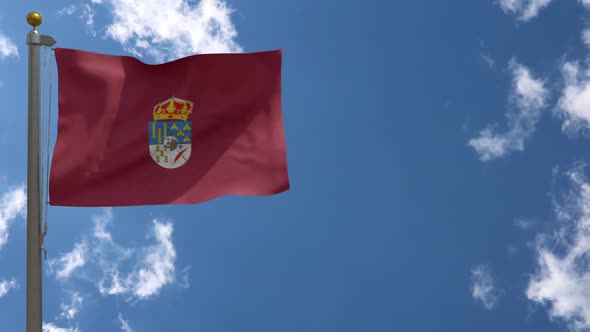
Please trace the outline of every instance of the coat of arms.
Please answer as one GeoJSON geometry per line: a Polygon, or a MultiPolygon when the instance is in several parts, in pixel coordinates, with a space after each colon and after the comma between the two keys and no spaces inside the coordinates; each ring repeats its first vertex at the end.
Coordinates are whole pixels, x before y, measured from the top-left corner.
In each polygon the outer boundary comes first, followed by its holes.
{"type": "Polygon", "coordinates": [[[156,163],[162,167],[170,169],[178,168],[183,165],[189,160],[191,152],[191,122],[187,120],[193,109],[193,102],[173,97],[156,105],[153,110],[154,121],[150,121],[149,126],[149,148],[151,157],[156,163]]]}

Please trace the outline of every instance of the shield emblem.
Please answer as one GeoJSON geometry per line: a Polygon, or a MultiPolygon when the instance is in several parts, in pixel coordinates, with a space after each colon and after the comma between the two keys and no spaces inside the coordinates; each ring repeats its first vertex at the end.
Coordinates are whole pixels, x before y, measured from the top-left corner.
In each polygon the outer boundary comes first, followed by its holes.
{"type": "Polygon", "coordinates": [[[186,120],[191,112],[193,104],[187,101],[178,99],[174,97],[164,102],[159,104],[154,107],[154,121],[150,121],[149,126],[149,150],[152,158],[159,166],[169,169],[174,169],[182,166],[189,160],[191,153],[191,138],[192,126],[191,122],[186,120]]]}

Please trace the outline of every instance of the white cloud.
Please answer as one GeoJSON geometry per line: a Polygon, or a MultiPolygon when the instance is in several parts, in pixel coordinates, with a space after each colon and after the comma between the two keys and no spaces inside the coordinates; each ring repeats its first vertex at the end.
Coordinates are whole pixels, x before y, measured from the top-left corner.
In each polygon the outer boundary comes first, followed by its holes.
{"type": "Polygon", "coordinates": [[[110,272],[99,282],[99,291],[103,294],[107,295],[127,294],[138,299],[145,299],[157,294],[163,286],[175,282],[175,268],[174,264],[176,253],[172,240],[173,225],[168,222],[162,222],[158,220],[153,220],[153,234],[157,244],[147,247],[142,253],[142,258],[138,265],[128,274],[121,277],[121,272],[116,268],[110,269],[110,272]]]}
{"type": "Polygon", "coordinates": [[[19,215],[24,215],[26,212],[26,194],[23,186],[19,186],[8,191],[0,198],[0,250],[8,242],[8,234],[9,228],[13,220],[19,215]]]}
{"type": "Polygon", "coordinates": [[[94,26],[94,22],[95,10],[87,4],[84,4],[81,9],[82,14],[81,12],[80,18],[82,19],[92,36],[96,36],[96,32],[94,26]]]}
{"type": "Polygon", "coordinates": [[[105,0],[101,1],[93,0],[94,5],[103,5],[110,10],[113,22],[106,27],[106,35],[119,43],[129,52],[136,56],[150,55],[158,61],[174,59],[197,53],[216,53],[241,52],[241,48],[235,41],[237,32],[230,18],[232,10],[224,0],[201,0],[196,4],[190,4],[185,0],[105,0]]]}
{"type": "Polygon", "coordinates": [[[13,280],[8,280],[0,281],[0,298],[4,296],[10,291],[15,289],[18,288],[18,284],[15,279],[11,279],[13,280]]]}
{"type": "Polygon", "coordinates": [[[48,264],[50,272],[54,273],[58,279],[67,279],[77,270],[81,268],[86,264],[87,258],[87,244],[84,242],[79,242],[75,244],[74,249],[58,258],[49,260],[48,264]]]}
{"type": "Polygon", "coordinates": [[[590,272],[588,268],[590,264],[590,185],[583,173],[583,165],[567,173],[573,186],[571,191],[559,205],[555,207],[557,217],[562,221],[558,230],[551,237],[540,236],[536,247],[537,255],[538,271],[531,277],[525,294],[530,300],[548,305],[550,318],[560,319],[567,323],[572,331],[580,331],[590,329],[590,272]]]}
{"type": "MultiPolygon", "coordinates": [[[[587,61],[581,66],[579,62],[573,61],[563,63],[562,70],[564,85],[556,109],[557,114],[563,119],[562,130],[569,135],[575,135],[579,133],[584,133],[586,134],[590,132],[590,67],[587,61]]],[[[581,39],[587,48],[590,49],[590,26],[582,30],[581,39]]],[[[590,9],[590,0],[578,0],[586,9],[590,9]]]]}
{"type": "Polygon", "coordinates": [[[585,46],[589,48],[590,48],[590,29],[587,28],[583,30],[582,35],[582,40],[585,46]]]}
{"type": "Polygon", "coordinates": [[[133,329],[131,328],[128,320],[124,320],[121,313],[119,313],[118,317],[119,321],[121,324],[121,330],[124,332],[133,332],[133,329]]]}
{"type": "Polygon", "coordinates": [[[65,328],[54,325],[56,324],[50,323],[43,323],[42,330],[43,328],[43,332],[80,332],[80,331],[77,327],[75,328],[65,328]]]}
{"type": "MultiPolygon", "coordinates": [[[[78,6],[71,4],[70,6],[63,8],[57,12],[61,15],[72,15],[79,11],[80,13],[78,17],[85,25],[87,30],[92,36],[96,36],[96,33],[94,23],[94,17],[96,13],[94,9],[88,4],[82,4],[78,6]]],[[[94,3],[100,4],[100,2],[91,1],[94,3]]]]}
{"type": "Polygon", "coordinates": [[[95,216],[93,218],[94,227],[93,236],[99,240],[105,241],[113,244],[111,233],[107,230],[107,226],[112,222],[113,217],[111,208],[106,208],[108,209],[104,209],[104,214],[95,216]]]}
{"type": "MultiPolygon", "coordinates": [[[[512,141],[508,136],[509,132],[503,135],[495,134],[490,127],[480,131],[480,136],[469,140],[468,144],[474,148],[479,155],[481,161],[486,161],[501,157],[513,149],[511,145],[512,141]]],[[[517,147],[523,145],[518,145],[517,141],[517,147]]]]}
{"type": "Polygon", "coordinates": [[[70,304],[61,303],[60,308],[60,313],[59,318],[66,319],[70,320],[74,319],[77,314],[80,310],[83,302],[83,298],[77,291],[71,295],[71,299],[70,304]]]}
{"type": "MultiPolygon", "coordinates": [[[[99,276],[92,275],[96,270],[84,269],[84,278],[96,282],[99,292],[104,295],[124,295],[136,300],[146,299],[157,294],[163,287],[176,281],[175,266],[176,251],[172,242],[173,224],[167,221],[153,220],[151,234],[156,243],[135,249],[125,248],[115,242],[112,235],[108,229],[113,220],[112,209],[105,209],[103,214],[94,216],[93,220],[94,226],[92,237],[75,244],[75,248],[70,252],[49,262],[50,269],[58,279],[65,279],[73,275],[74,271],[86,265],[99,267],[99,276]],[[130,267],[126,270],[121,267],[125,261],[125,267],[130,267]]],[[[183,278],[188,283],[188,269],[184,269],[183,278]]]]}
{"type": "Polygon", "coordinates": [[[480,58],[487,64],[490,69],[493,69],[495,65],[495,61],[492,57],[491,55],[487,54],[480,54],[480,58]]]}
{"type": "Polygon", "coordinates": [[[171,223],[161,223],[158,221],[154,221],[154,233],[158,244],[151,247],[147,250],[147,255],[141,267],[136,273],[136,277],[132,278],[138,281],[134,290],[135,295],[141,298],[148,297],[157,293],[162,286],[166,284],[174,281],[174,270],[175,272],[174,262],[176,254],[171,237],[173,231],[173,227],[171,223]]]}
{"type": "Polygon", "coordinates": [[[182,272],[182,284],[181,284],[183,288],[188,288],[190,287],[189,274],[189,270],[190,270],[192,266],[190,265],[189,265],[183,269],[182,272]]]}
{"type": "Polygon", "coordinates": [[[471,294],[474,300],[480,301],[486,309],[491,310],[497,304],[500,293],[494,284],[490,269],[486,264],[479,264],[471,270],[471,294]]]}
{"type": "Polygon", "coordinates": [[[11,41],[8,37],[1,33],[0,34],[0,60],[2,60],[10,56],[18,56],[18,49],[15,43],[11,41]]]}
{"type": "Polygon", "coordinates": [[[514,220],[514,225],[522,230],[528,230],[532,228],[536,225],[537,225],[537,221],[530,219],[520,218],[518,218],[514,220]]]}
{"type": "Polygon", "coordinates": [[[58,11],[58,14],[63,15],[72,15],[76,10],[77,9],[75,5],[73,4],[71,4],[71,5],[62,9],[58,11]]]}
{"type": "Polygon", "coordinates": [[[134,252],[134,249],[125,248],[113,241],[112,234],[108,231],[108,227],[113,221],[112,209],[109,208],[104,210],[104,214],[93,217],[94,227],[93,233],[94,243],[93,241],[94,249],[93,254],[102,272],[102,276],[98,284],[99,291],[103,294],[107,294],[111,295],[122,294],[126,292],[126,288],[119,280],[119,266],[122,262],[131,258],[134,252]],[[104,286],[107,279],[110,279],[112,282],[108,291],[104,286]]]}
{"type": "Polygon", "coordinates": [[[569,134],[575,134],[579,132],[587,132],[590,128],[590,68],[582,70],[577,62],[566,62],[562,68],[564,80],[564,87],[560,98],[557,104],[557,112],[563,119],[562,130],[569,134]]]}
{"type": "Polygon", "coordinates": [[[508,254],[512,256],[512,255],[516,255],[514,254],[518,253],[519,249],[517,246],[513,245],[508,245],[506,249],[508,254]]]}
{"type": "Polygon", "coordinates": [[[501,8],[504,12],[508,14],[517,16],[520,20],[524,21],[528,21],[533,18],[537,16],[541,10],[548,6],[551,0],[499,0],[499,4],[501,8]]]}
{"type": "Polygon", "coordinates": [[[530,73],[529,69],[519,64],[515,60],[511,60],[510,65],[513,77],[512,90],[509,99],[510,104],[516,108],[516,112],[507,113],[508,129],[505,133],[495,133],[493,129],[489,127],[481,131],[479,137],[469,140],[468,145],[474,148],[479,155],[480,160],[487,161],[504,156],[515,150],[519,151],[523,151],[525,141],[534,133],[536,125],[541,115],[541,111],[546,104],[548,93],[542,80],[533,78],[530,73]]]}

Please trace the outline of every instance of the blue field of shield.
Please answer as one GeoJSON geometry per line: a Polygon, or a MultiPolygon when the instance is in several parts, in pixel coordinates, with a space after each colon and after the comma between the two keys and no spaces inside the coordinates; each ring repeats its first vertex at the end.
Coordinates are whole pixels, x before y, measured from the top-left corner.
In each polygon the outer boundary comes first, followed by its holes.
{"type": "Polygon", "coordinates": [[[149,126],[149,145],[159,145],[164,144],[166,137],[174,137],[178,140],[178,144],[191,144],[192,125],[190,121],[150,121],[149,126]]]}

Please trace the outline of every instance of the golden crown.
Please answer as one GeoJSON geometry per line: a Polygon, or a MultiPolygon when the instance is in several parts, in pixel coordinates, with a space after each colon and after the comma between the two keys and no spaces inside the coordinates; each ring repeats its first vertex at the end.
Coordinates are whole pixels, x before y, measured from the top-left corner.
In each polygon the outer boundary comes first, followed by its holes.
{"type": "Polygon", "coordinates": [[[156,105],[153,110],[153,116],[155,121],[177,120],[186,121],[188,117],[191,113],[193,109],[194,104],[190,101],[173,97],[156,105]]]}

